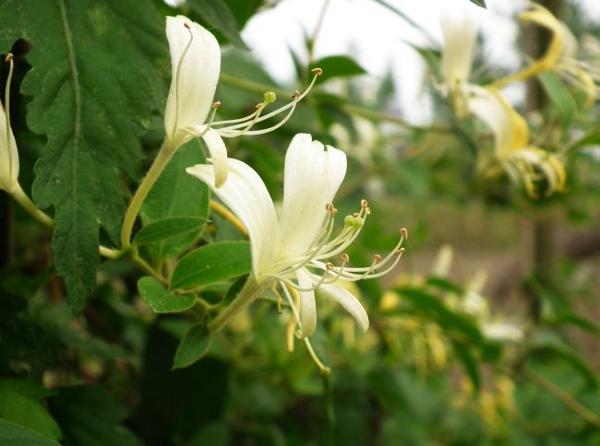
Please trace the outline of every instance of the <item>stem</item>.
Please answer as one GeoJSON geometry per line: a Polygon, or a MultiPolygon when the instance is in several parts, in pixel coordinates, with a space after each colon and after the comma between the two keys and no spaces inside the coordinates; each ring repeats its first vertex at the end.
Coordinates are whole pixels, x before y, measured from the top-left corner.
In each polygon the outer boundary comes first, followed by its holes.
{"type": "Polygon", "coordinates": [[[154,184],[164,169],[175,152],[175,148],[165,140],[151,166],[135,193],[127,209],[124,219],[121,232],[121,244],[124,251],[130,249],[131,245],[130,240],[134,224],[143,203],[154,184]]]}
{"type": "Polygon", "coordinates": [[[314,61],[316,42],[319,34],[321,30],[326,12],[330,2],[330,0],[323,0],[323,5],[321,8],[319,16],[315,28],[311,37],[309,41],[308,55],[309,65],[314,61]]]}
{"type": "Polygon", "coordinates": [[[168,285],[168,281],[160,274],[147,262],[143,258],[138,255],[137,250],[133,250],[131,253],[131,258],[143,271],[152,276],[158,280],[164,285],[168,285]]]}
{"type": "Polygon", "coordinates": [[[596,414],[580,403],[570,394],[544,377],[527,368],[524,371],[524,376],[547,391],[563,403],[570,410],[581,417],[584,421],[593,426],[600,427],[600,415],[596,414]]]}
{"type": "Polygon", "coordinates": [[[37,220],[44,225],[48,227],[53,227],[53,222],[52,218],[38,208],[32,201],[25,193],[21,187],[19,183],[10,191],[11,196],[32,216],[37,220]]]}
{"type": "Polygon", "coordinates": [[[241,291],[230,304],[211,321],[207,325],[209,332],[215,332],[223,328],[223,327],[230,319],[241,311],[255,299],[264,288],[264,285],[258,285],[254,277],[250,275],[241,291]]]}
{"type": "Polygon", "coordinates": [[[231,211],[221,204],[213,200],[210,200],[210,206],[213,212],[214,212],[230,222],[243,236],[247,238],[249,236],[247,228],[245,226],[231,211]]]}

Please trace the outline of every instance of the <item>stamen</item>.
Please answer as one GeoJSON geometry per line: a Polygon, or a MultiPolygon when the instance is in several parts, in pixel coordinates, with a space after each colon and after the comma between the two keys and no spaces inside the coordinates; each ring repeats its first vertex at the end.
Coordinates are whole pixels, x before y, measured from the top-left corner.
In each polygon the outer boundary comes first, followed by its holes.
{"type": "Polygon", "coordinates": [[[321,76],[323,74],[323,70],[319,67],[314,67],[316,68],[311,69],[311,72],[317,76],[321,76]]]}
{"type": "Polygon", "coordinates": [[[309,338],[304,338],[304,341],[311,357],[315,363],[319,368],[322,374],[326,376],[330,374],[331,370],[330,368],[324,365],[315,352],[310,342],[309,338]]]}

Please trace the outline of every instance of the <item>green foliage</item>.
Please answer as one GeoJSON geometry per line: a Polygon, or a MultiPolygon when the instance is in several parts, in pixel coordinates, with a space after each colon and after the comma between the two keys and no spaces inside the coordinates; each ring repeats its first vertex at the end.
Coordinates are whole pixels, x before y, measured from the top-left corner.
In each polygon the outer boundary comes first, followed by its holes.
{"type": "Polygon", "coordinates": [[[58,0],[7,2],[0,13],[0,27],[13,31],[4,34],[3,47],[6,52],[16,38],[25,37],[33,47],[26,60],[32,65],[21,87],[23,94],[31,97],[27,111],[27,124],[33,132],[46,136],[48,141],[42,156],[36,163],[33,191],[37,204],[43,208],[54,207],[53,247],[56,269],[66,282],[70,305],[75,313],[80,313],[90,292],[94,288],[98,261],[99,223],[116,241],[123,208],[123,202],[118,173],[123,172],[134,178],[139,175],[141,152],[138,138],[143,125],[147,125],[151,112],[157,108],[157,97],[164,92],[154,59],[165,51],[159,16],[150,2],[110,0],[106,2],[58,0]],[[136,66],[135,70],[125,69],[130,64],[136,66]]]}
{"type": "Polygon", "coordinates": [[[177,349],[173,363],[173,369],[184,368],[189,366],[199,360],[208,353],[211,341],[211,336],[203,323],[192,327],[185,333],[177,349]]]}
{"type": "Polygon", "coordinates": [[[134,242],[137,246],[160,242],[176,237],[192,234],[197,237],[198,234],[203,227],[206,220],[201,217],[196,217],[185,216],[181,217],[170,217],[154,221],[144,226],[135,236],[134,242]]]}
{"type": "Polygon", "coordinates": [[[240,276],[249,273],[251,269],[250,246],[248,242],[222,242],[201,247],[182,258],[175,268],[171,281],[171,288],[176,289],[193,289],[240,276]]]}
{"type": "Polygon", "coordinates": [[[26,428],[2,419],[0,419],[0,442],[7,445],[12,444],[22,446],[59,446],[57,442],[50,440],[39,434],[26,428]]]}
{"type": "Polygon", "coordinates": [[[156,313],[177,313],[185,311],[191,308],[196,303],[196,298],[192,295],[176,295],[168,292],[158,280],[152,277],[145,276],[138,281],[138,289],[143,299],[152,309],[156,313]]]}
{"type": "Polygon", "coordinates": [[[358,63],[348,56],[338,55],[333,56],[328,56],[314,62],[311,66],[311,68],[317,67],[323,69],[323,75],[319,78],[317,82],[324,82],[330,79],[338,77],[346,77],[360,75],[366,73],[365,69],[361,67],[358,63]]]}
{"type": "Polygon", "coordinates": [[[243,41],[239,33],[239,29],[234,15],[228,4],[225,0],[189,0],[189,6],[192,13],[196,14],[212,27],[213,27],[226,37],[228,41],[241,48],[248,49],[243,41]]]}

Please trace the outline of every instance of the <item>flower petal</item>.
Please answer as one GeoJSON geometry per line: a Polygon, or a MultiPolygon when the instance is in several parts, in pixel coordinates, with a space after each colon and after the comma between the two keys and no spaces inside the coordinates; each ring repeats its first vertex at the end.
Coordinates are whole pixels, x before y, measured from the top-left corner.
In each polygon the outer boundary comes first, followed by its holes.
{"type": "Polygon", "coordinates": [[[300,298],[300,315],[302,330],[302,337],[308,337],[312,335],[316,329],[317,319],[316,303],[314,290],[306,291],[306,289],[312,288],[314,284],[313,280],[306,270],[303,268],[296,271],[296,277],[300,288],[305,290],[299,290],[300,298]]]}
{"type": "Polygon", "coordinates": [[[469,91],[472,96],[468,101],[469,109],[490,127],[495,136],[496,154],[500,156],[508,155],[511,151],[520,149],[526,147],[528,143],[528,134],[529,130],[526,122],[522,116],[511,106],[501,93],[492,88],[486,88],[475,86],[470,86],[469,91]]]}
{"type": "Polygon", "coordinates": [[[217,131],[209,128],[200,135],[206,144],[210,155],[212,165],[214,170],[215,180],[215,186],[218,188],[222,186],[226,180],[228,175],[227,154],[225,143],[217,131]]]}
{"type": "Polygon", "coordinates": [[[0,106],[0,188],[9,191],[18,184],[19,168],[19,157],[16,142],[12,130],[9,125],[5,111],[1,103],[0,106]]]}
{"type": "Polygon", "coordinates": [[[227,159],[229,172],[227,180],[219,189],[215,185],[215,171],[212,165],[201,164],[186,168],[186,172],[196,177],[207,184],[216,195],[229,207],[248,229],[251,245],[253,268],[258,284],[262,281],[264,273],[268,272],[269,267],[273,264],[275,256],[278,250],[279,232],[277,217],[273,202],[260,176],[249,166],[241,161],[233,159],[227,159]]]}
{"type": "Polygon", "coordinates": [[[467,9],[467,4],[464,7],[454,4],[452,9],[449,8],[444,11],[441,17],[441,27],[443,35],[444,43],[441,62],[441,71],[444,79],[452,84],[459,82],[467,82],[470,74],[476,40],[478,32],[478,23],[475,16],[471,10],[467,9]]]}
{"type": "Polygon", "coordinates": [[[330,146],[326,147],[318,141],[313,141],[310,134],[297,134],[293,139],[287,151],[285,161],[283,206],[280,218],[281,238],[281,257],[289,257],[300,256],[304,254],[317,237],[326,217],[326,205],[332,201],[345,175],[347,164],[346,156],[342,151],[330,146]]]}
{"type": "Polygon", "coordinates": [[[356,321],[363,332],[367,331],[369,327],[369,321],[368,316],[361,302],[349,291],[335,284],[324,284],[319,287],[319,291],[323,293],[326,296],[334,300],[345,308],[348,312],[356,321]]]}
{"type": "Polygon", "coordinates": [[[171,58],[172,76],[165,114],[165,128],[169,137],[173,137],[178,130],[186,127],[203,124],[211,108],[220,71],[220,49],[217,41],[211,33],[200,25],[183,16],[166,17],[166,32],[169,45],[171,58]]]}

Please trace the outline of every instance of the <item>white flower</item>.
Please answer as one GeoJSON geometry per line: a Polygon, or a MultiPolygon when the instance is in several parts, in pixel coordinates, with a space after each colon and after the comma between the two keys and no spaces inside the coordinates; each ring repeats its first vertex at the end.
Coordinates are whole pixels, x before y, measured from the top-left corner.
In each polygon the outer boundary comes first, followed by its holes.
{"type": "Polygon", "coordinates": [[[488,339],[502,341],[513,342],[517,342],[521,341],[524,335],[523,330],[517,326],[506,322],[489,322],[482,325],[483,333],[488,339]]]}
{"type": "Polygon", "coordinates": [[[297,104],[309,91],[321,70],[315,69],[315,75],[310,85],[304,93],[296,93],[291,102],[268,114],[261,115],[267,105],[275,101],[275,93],[265,92],[264,101],[258,104],[254,112],[243,118],[224,121],[214,121],[216,111],[220,103],[213,101],[220,72],[221,57],[218,42],[210,32],[200,25],[181,15],[174,17],[166,17],[166,31],[171,56],[172,78],[165,113],[165,128],[168,143],[175,149],[195,137],[201,137],[207,145],[215,172],[215,183],[219,188],[227,177],[227,151],[222,138],[266,133],[280,127],[289,119],[297,104]],[[289,111],[280,122],[268,128],[259,130],[250,130],[255,125],[285,111],[289,111]]]}
{"type": "Polygon", "coordinates": [[[547,183],[547,195],[551,194],[564,188],[566,175],[563,164],[556,155],[529,144],[529,129],[526,121],[510,104],[500,92],[493,88],[485,88],[471,85],[468,103],[470,111],[489,126],[494,135],[495,143],[495,156],[511,179],[524,184],[528,193],[532,196],[538,196],[536,183],[541,179],[545,179],[547,183]]]}
{"type": "Polygon", "coordinates": [[[10,64],[9,74],[6,83],[4,107],[0,103],[0,188],[10,193],[16,188],[20,186],[18,184],[19,168],[19,157],[16,142],[11,128],[9,112],[10,102],[10,87],[13,70],[12,54],[8,53],[6,59],[10,64]]]}
{"type": "Polygon", "coordinates": [[[456,6],[452,9],[446,9],[441,16],[441,26],[444,42],[441,63],[441,74],[452,89],[453,88],[462,84],[468,83],[470,76],[478,30],[478,23],[474,14],[465,7],[456,6]]]}
{"type": "Polygon", "coordinates": [[[248,229],[251,245],[253,268],[253,279],[259,287],[278,286],[286,297],[297,319],[300,337],[308,337],[315,331],[317,319],[315,297],[316,290],[340,303],[354,318],[362,330],[367,331],[369,324],[368,316],[360,301],[336,281],[354,281],[382,276],[394,268],[403,252],[401,245],[406,233],[402,231],[403,237],[391,253],[384,258],[377,256],[369,267],[348,267],[349,257],[344,252],[359,234],[366,218],[370,211],[366,201],[362,200],[360,211],[345,218],[343,227],[337,236],[332,236],[334,221],[335,209],[331,203],[346,173],[346,155],[339,150],[312,140],[310,134],[298,134],[293,139],[286,154],[283,203],[279,215],[263,181],[252,168],[239,160],[229,159],[229,178],[221,188],[213,187],[214,171],[210,165],[198,165],[188,168],[187,172],[208,184],[224,203],[238,216],[248,229]],[[339,257],[341,263],[337,266],[326,261],[334,257],[339,257]]]}

